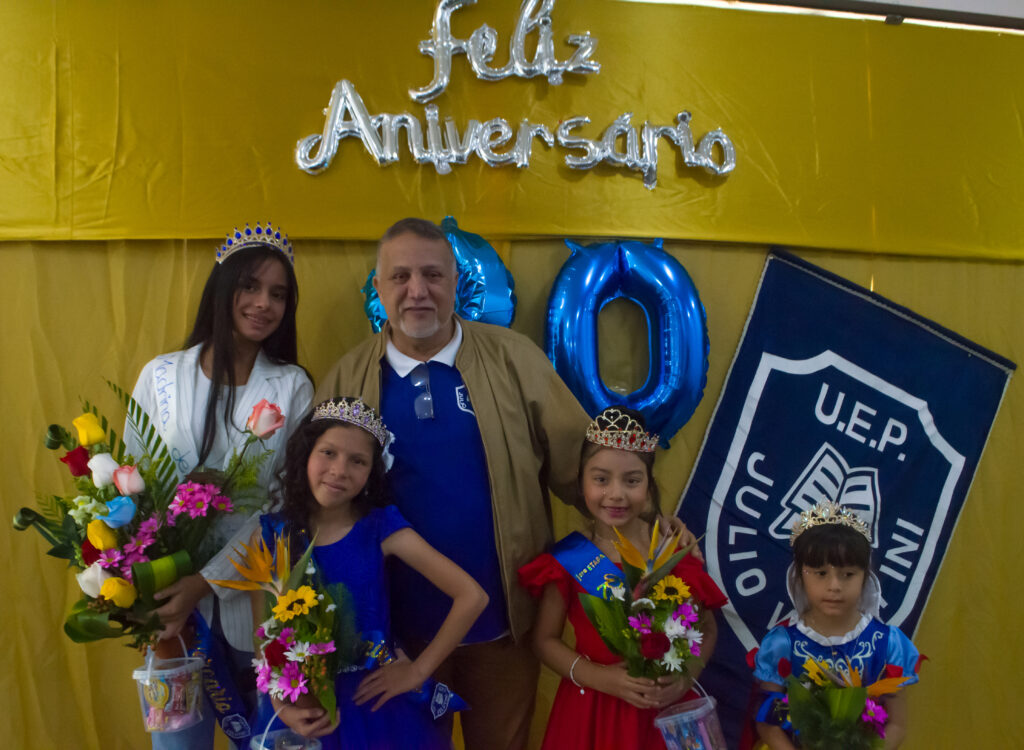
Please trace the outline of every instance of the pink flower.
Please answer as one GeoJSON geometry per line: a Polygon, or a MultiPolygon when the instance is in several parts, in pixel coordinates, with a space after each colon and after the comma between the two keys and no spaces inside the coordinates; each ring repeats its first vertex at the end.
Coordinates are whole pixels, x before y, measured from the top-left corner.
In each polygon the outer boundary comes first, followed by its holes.
{"type": "Polygon", "coordinates": [[[301,673],[298,662],[289,662],[281,669],[281,675],[276,686],[282,691],[284,697],[294,703],[302,693],[308,693],[306,677],[301,673]]]}
{"type": "Polygon", "coordinates": [[[290,645],[294,641],[295,632],[294,628],[288,627],[284,627],[281,631],[279,638],[282,643],[290,645]]]}
{"type": "Polygon", "coordinates": [[[160,526],[160,519],[155,514],[140,524],[138,532],[140,536],[144,534],[148,536],[155,534],[160,526]]]}
{"type": "Polygon", "coordinates": [[[123,558],[122,552],[114,547],[100,552],[98,562],[101,567],[106,569],[117,566],[123,558]]]}
{"type": "Polygon", "coordinates": [[[145,488],[145,483],[140,474],[137,466],[121,466],[113,472],[113,481],[119,492],[124,496],[141,493],[145,488]]]}
{"type": "Polygon", "coordinates": [[[314,643],[309,646],[309,654],[318,655],[334,652],[336,649],[335,645],[333,641],[329,641],[324,643],[314,643]]]}
{"type": "Polygon", "coordinates": [[[264,399],[253,407],[252,413],[247,422],[246,426],[257,438],[264,439],[268,438],[285,424],[285,418],[281,410],[278,406],[264,399]]]}
{"type": "Polygon", "coordinates": [[[257,678],[256,685],[259,691],[265,693],[269,692],[271,681],[273,676],[271,667],[268,664],[264,663],[257,668],[257,678]]]}
{"type": "Polygon", "coordinates": [[[176,516],[181,514],[187,511],[188,505],[187,496],[179,493],[175,495],[174,499],[168,504],[167,520],[169,525],[174,525],[173,520],[176,516]]]}
{"type": "Polygon", "coordinates": [[[232,512],[233,508],[231,500],[227,497],[223,495],[217,494],[211,500],[211,505],[215,510],[223,512],[232,512]]]}
{"type": "Polygon", "coordinates": [[[633,629],[641,633],[647,634],[651,633],[651,617],[646,613],[642,612],[638,615],[628,617],[628,623],[633,629]]]}
{"type": "Polygon", "coordinates": [[[881,705],[868,697],[865,704],[865,710],[861,717],[862,721],[872,726],[881,738],[885,737],[884,727],[888,717],[887,713],[881,705]]]}
{"type": "Polygon", "coordinates": [[[685,624],[694,624],[699,619],[695,609],[690,603],[682,603],[672,615],[672,617],[685,624]]]}

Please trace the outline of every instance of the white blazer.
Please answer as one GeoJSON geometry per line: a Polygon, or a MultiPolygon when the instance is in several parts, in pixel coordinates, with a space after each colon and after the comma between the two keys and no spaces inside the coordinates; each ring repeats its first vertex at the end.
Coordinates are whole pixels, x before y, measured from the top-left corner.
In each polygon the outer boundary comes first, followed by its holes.
{"type": "MultiPolygon", "coordinates": [[[[145,365],[133,391],[133,397],[148,414],[176,463],[180,480],[197,466],[201,436],[193,433],[193,414],[205,410],[206,402],[196,403],[195,394],[201,373],[199,359],[200,345],[187,350],[161,355],[145,365]]],[[[285,415],[286,425],[264,442],[275,454],[261,467],[260,482],[269,494],[276,485],[275,475],[283,463],[286,440],[312,405],[313,386],[305,372],[297,365],[274,365],[260,350],[246,385],[236,400],[231,422],[238,430],[231,433],[230,440],[239,450],[245,439],[244,427],[254,407],[262,398],[278,405],[285,415]]],[[[248,541],[257,527],[259,512],[247,516],[240,513],[233,513],[218,520],[214,530],[226,543],[200,572],[206,580],[237,579],[238,575],[230,561],[232,550],[241,541],[248,541]]],[[[247,652],[252,650],[254,628],[248,596],[242,592],[213,585],[214,594],[219,598],[221,625],[228,642],[235,648],[247,652]]],[[[126,423],[125,441],[128,453],[138,456],[144,450],[138,434],[126,423]]],[[[199,610],[209,624],[213,618],[213,595],[201,599],[199,610]]]]}

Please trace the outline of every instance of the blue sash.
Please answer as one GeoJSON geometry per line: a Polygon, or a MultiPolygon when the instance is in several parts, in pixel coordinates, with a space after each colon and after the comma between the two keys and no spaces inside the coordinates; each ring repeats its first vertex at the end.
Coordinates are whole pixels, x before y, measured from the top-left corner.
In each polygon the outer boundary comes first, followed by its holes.
{"type": "MultiPolygon", "coordinates": [[[[428,709],[435,721],[448,712],[462,711],[467,708],[466,702],[445,684],[437,681],[429,677],[421,687],[406,694],[413,703],[428,709]]],[[[362,634],[365,644],[364,659],[356,662],[355,669],[371,669],[377,666],[384,666],[395,659],[380,630],[362,634]]]]}
{"type": "Polygon", "coordinates": [[[214,634],[201,615],[196,610],[193,614],[197,643],[191,655],[201,657],[204,661],[202,676],[204,690],[220,725],[226,736],[232,740],[238,748],[248,748],[252,731],[250,713],[241,698],[235,683],[222,639],[214,634]]]}
{"type": "Polygon", "coordinates": [[[622,571],[599,549],[589,540],[578,532],[572,532],[553,546],[551,553],[558,563],[580,584],[583,589],[594,596],[604,599],[613,599],[612,588],[624,585],[622,571]]]}

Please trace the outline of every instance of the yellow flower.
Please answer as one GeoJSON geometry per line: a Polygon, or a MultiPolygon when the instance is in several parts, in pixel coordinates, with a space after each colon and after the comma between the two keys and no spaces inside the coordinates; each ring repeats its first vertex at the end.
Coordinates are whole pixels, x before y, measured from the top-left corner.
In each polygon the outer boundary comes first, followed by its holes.
{"type": "Polygon", "coordinates": [[[88,540],[96,549],[101,551],[117,547],[117,538],[115,533],[105,522],[100,519],[95,519],[89,523],[86,530],[88,540]]]}
{"type": "Polygon", "coordinates": [[[656,600],[669,600],[674,602],[680,604],[691,596],[690,590],[687,584],[679,578],[673,575],[668,575],[660,581],[655,586],[652,593],[652,598],[656,600]]]}
{"type": "Polygon", "coordinates": [[[87,447],[103,441],[105,437],[105,432],[94,413],[87,412],[73,420],[73,425],[77,430],[80,445],[87,447]]]}
{"type": "Polygon", "coordinates": [[[309,610],[318,603],[316,592],[309,586],[304,585],[297,590],[291,590],[279,598],[273,609],[275,617],[281,622],[286,622],[296,616],[308,614],[309,610]]]}
{"type": "Polygon", "coordinates": [[[104,581],[100,591],[101,596],[113,602],[116,606],[127,609],[132,606],[138,596],[136,588],[128,581],[119,577],[111,577],[104,581]]]}
{"type": "Polygon", "coordinates": [[[826,686],[831,684],[831,680],[826,676],[827,668],[822,664],[812,658],[808,658],[803,665],[803,669],[809,679],[819,686],[826,686]]]}

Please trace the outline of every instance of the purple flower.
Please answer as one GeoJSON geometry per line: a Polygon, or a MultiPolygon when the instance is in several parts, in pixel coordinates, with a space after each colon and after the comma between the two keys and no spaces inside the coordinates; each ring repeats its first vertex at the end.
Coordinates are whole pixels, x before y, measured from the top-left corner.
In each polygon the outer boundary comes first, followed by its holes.
{"type": "Polygon", "coordinates": [[[334,652],[336,649],[335,645],[333,641],[329,641],[324,643],[312,643],[309,648],[309,653],[316,655],[334,652]]]}
{"type": "Polygon", "coordinates": [[[257,668],[257,678],[256,685],[259,691],[265,693],[269,693],[271,681],[273,676],[271,667],[268,664],[264,663],[257,668]]]}
{"type": "Polygon", "coordinates": [[[119,550],[112,548],[100,552],[98,562],[102,568],[107,569],[118,566],[123,557],[122,552],[119,550]]]}
{"type": "Polygon", "coordinates": [[[672,617],[687,625],[696,623],[698,619],[698,616],[693,606],[688,603],[682,603],[673,614],[672,617]]]}
{"type": "Polygon", "coordinates": [[[160,520],[158,516],[153,515],[141,523],[138,530],[138,536],[146,535],[148,537],[155,534],[160,526],[160,520]]]}
{"type": "Polygon", "coordinates": [[[651,634],[651,618],[647,613],[641,612],[639,615],[628,617],[628,623],[633,629],[641,633],[647,634],[651,634]]]}
{"type": "Polygon", "coordinates": [[[888,716],[886,711],[881,705],[868,697],[865,704],[865,710],[861,717],[862,721],[872,726],[881,738],[885,737],[884,729],[888,716]]]}

